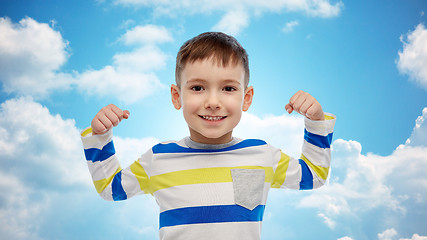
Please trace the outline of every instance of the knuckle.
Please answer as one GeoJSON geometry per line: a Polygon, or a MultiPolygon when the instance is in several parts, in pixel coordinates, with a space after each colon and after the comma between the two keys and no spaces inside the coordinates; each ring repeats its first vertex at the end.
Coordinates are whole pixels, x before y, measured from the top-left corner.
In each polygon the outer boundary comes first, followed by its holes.
{"type": "Polygon", "coordinates": [[[107,106],[103,107],[99,112],[101,114],[103,114],[109,110],[109,107],[107,106]]]}
{"type": "Polygon", "coordinates": [[[308,108],[307,110],[307,107],[301,107],[300,111],[301,110],[303,112],[307,112],[308,108]]]}
{"type": "Polygon", "coordinates": [[[109,122],[105,124],[105,127],[108,129],[112,128],[113,126],[112,122],[109,122]]]}

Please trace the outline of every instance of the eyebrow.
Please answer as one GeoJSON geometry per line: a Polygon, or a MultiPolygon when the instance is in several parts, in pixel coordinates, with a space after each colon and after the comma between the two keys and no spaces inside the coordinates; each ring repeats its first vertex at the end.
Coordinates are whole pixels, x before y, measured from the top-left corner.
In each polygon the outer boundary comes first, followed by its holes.
{"type": "Polygon", "coordinates": [[[195,79],[190,79],[185,82],[190,83],[198,83],[199,82],[206,83],[207,81],[203,79],[197,78],[193,78],[195,79]]]}
{"type": "Polygon", "coordinates": [[[223,81],[223,82],[230,83],[239,84],[237,85],[243,84],[241,82],[233,79],[226,79],[224,80],[223,81]]]}
{"type": "MultiPolygon", "coordinates": [[[[186,85],[203,84],[208,84],[209,81],[199,78],[194,78],[186,81],[186,85]]],[[[232,79],[223,79],[225,80],[221,80],[221,84],[224,85],[230,84],[235,85],[244,86],[244,83],[242,83],[239,81],[232,79]]]]}

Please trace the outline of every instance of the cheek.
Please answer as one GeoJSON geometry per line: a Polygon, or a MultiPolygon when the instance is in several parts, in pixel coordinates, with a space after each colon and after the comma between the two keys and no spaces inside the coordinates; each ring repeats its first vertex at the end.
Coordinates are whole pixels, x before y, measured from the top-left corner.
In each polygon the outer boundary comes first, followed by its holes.
{"type": "Polygon", "coordinates": [[[194,99],[194,96],[188,95],[183,95],[181,100],[183,111],[189,113],[189,112],[193,112],[197,110],[200,107],[197,100],[198,99],[194,99]]]}
{"type": "Polygon", "coordinates": [[[238,98],[227,99],[227,101],[223,101],[223,105],[230,111],[237,113],[241,111],[242,111],[243,103],[243,99],[236,97],[238,98]]]}

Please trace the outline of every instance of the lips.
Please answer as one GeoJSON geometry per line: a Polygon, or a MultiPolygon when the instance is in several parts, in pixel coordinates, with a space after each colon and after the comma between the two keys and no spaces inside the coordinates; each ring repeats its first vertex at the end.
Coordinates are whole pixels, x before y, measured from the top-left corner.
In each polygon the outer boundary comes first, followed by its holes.
{"type": "Polygon", "coordinates": [[[219,121],[227,117],[225,116],[209,116],[201,115],[203,116],[199,116],[202,118],[209,121],[219,121]]]}

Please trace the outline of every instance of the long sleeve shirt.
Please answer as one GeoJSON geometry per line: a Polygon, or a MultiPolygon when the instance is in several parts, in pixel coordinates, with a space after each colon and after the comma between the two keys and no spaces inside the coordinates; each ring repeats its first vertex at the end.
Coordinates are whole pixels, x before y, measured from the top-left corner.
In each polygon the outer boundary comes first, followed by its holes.
{"type": "Polygon", "coordinates": [[[87,162],[96,190],[104,199],[113,201],[124,200],[139,194],[152,194],[160,207],[159,224],[159,235],[161,240],[200,239],[260,239],[263,215],[270,188],[313,189],[322,186],[327,178],[329,170],[331,155],[330,147],[335,120],[335,116],[326,113],[324,121],[313,121],[305,118],[304,141],[300,158],[296,159],[288,156],[280,150],[259,139],[241,139],[235,138],[227,144],[211,145],[196,143],[187,137],[179,141],[162,142],[154,146],[127,168],[122,169],[115,154],[112,131],[99,135],[92,136],[90,127],[82,132],[82,139],[87,162]]]}

